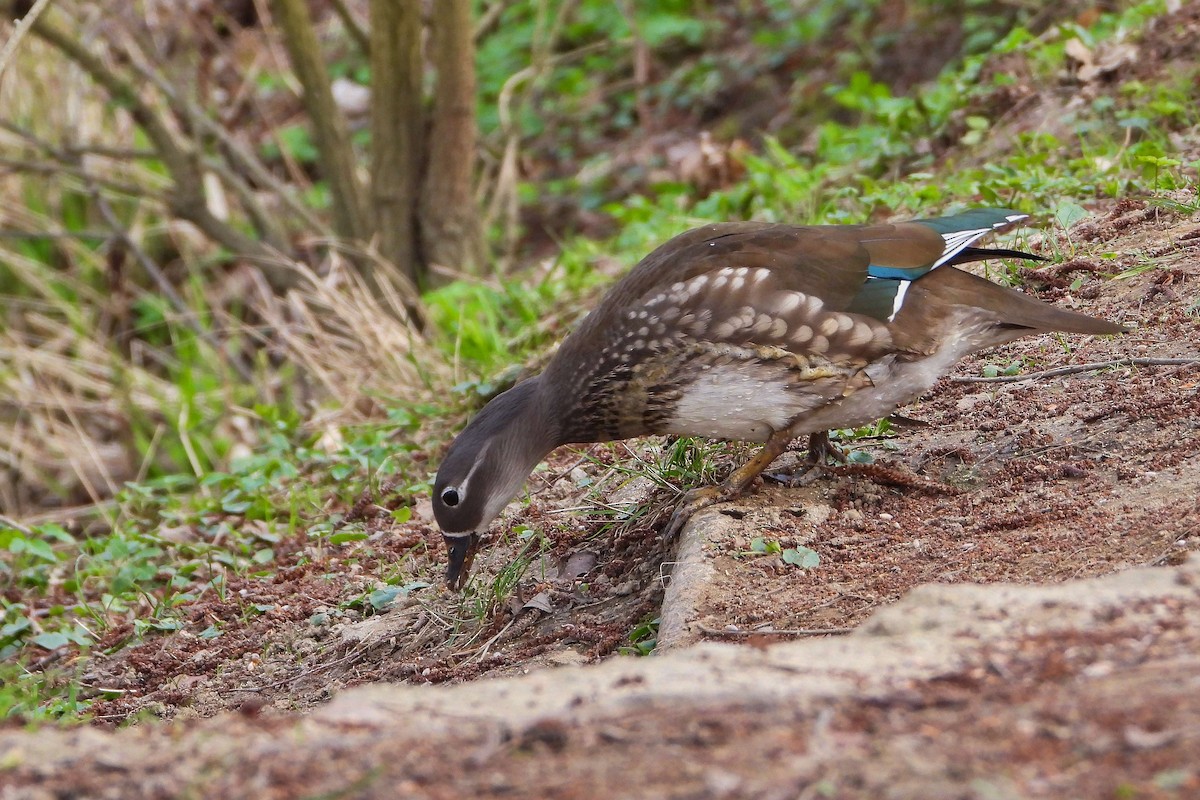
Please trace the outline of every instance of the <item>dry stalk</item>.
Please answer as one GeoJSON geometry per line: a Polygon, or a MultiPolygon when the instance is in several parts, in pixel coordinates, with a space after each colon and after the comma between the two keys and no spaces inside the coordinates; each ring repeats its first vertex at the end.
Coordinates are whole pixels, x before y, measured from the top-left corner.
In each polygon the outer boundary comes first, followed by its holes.
{"type": "Polygon", "coordinates": [[[289,264],[297,275],[297,287],[280,300],[261,282],[249,298],[252,308],[266,323],[262,330],[250,332],[259,342],[270,347],[295,364],[319,387],[319,394],[353,417],[365,398],[387,397],[414,400],[424,397],[436,375],[430,375],[431,365],[439,362],[427,343],[413,333],[413,326],[404,315],[405,305],[398,292],[372,292],[352,266],[332,252],[328,272],[322,276],[297,261],[289,264]]]}
{"type": "Polygon", "coordinates": [[[13,33],[0,51],[0,78],[2,78],[6,68],[21,42],[42,13],[49,4],[49,0],[37,0],[26,15],[16,22],[13,33]]]}

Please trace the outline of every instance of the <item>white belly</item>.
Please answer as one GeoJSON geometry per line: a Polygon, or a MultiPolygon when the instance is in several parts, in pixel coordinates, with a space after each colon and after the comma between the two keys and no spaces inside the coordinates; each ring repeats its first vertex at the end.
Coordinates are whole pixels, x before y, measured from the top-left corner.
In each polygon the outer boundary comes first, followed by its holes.
{"type": "Polygon", "coordinates": [[[734,363],[711,367],[686,388],[671,418],[664,427],[664,432],[670,434],[762,442],[767,440],[773,432],[784,429],[798,416],[828,402],[822,394],[840,395],[840,388],[828,385],[837,381],[822,381],[809,384],[788,381],[785,369],[763,369],[761,365],[734,363]]]}
{"type": "Polygon", "coordinates": [[[799,379],[780,363],[738,362],[713,365],[686,389],[662,432],[671,434],[763,442],[777,431],[789,430],[793,437],[827,430],[861,426],[887,416],[928,391],[945,371],[970,348],[956,340],[926,358],[902,361],[890,354],[863,369],[869,379],[864,386],[859,372],[855,390],[846,391],[852,375],[834,373],[811,380],[799,379]]]}

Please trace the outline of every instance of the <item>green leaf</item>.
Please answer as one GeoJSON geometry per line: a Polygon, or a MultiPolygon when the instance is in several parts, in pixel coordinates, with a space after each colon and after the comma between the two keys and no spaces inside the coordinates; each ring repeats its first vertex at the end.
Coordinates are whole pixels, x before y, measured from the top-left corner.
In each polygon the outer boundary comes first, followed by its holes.
{"type": "Polygon", "coordinates": [[[405,594],[401,587],[384,587],[386,588],[376,590],[370,593],[368,600],[372,606],[377,611],[381,611],[393,602],[397,598],[405,594]]]}
{"type": "Polygon", "coordinates": [[[391,515],[394,521],[401,524],[408,522],[412,516],[412,507],[406,506],[392,511],[391,515]]]}
{"type": "Polygon", "coordinates": [[[637,650],[639,655],[649,655],[656,648],[657,642],[656,637],[638,642],[634,643],[633,647],[637,650]]]}
{"type": "Polygon", "coordinates": [[[46,632],[32,638],[29,642],[47,650],[54,650],[71,643],[71,639],[66,634],[59,632],[46,632]]]}
{"type": "Polygon", "coordinates": [[[47,523],[36,527],[36,531],[44,537],[49,539],[53,539],[66,544],[74,544],[76,540],[61,525],[54,523],[47,523]]]}
{"type": "Polygon", "coordinates": [[[998,365],[989,363],[982,368],[982,372],[985,377],[993,378],[1000,376],[1014,376],[1019,374],[1024,366],[1024,362],[1019,359],[1006,366],[1002,367],[998,365]]]}
{"type": "Polygon", "coordinates": [[[15,638],[19,634],[24,631],[29,630],[32,626],[29,619],[22,617],[13,622],[0,627],[0,642],[15,638]]]}
{"type": "Polygon", "coordinates": [[[407,596],[414,590],[431,586],[428,582],[415,581],[401,586],[389,586],[374,591],[368,596],[368,600],[376,611],[381,611],[393,602],[398,597],[407,596]]]}
{"type": "Polygon", "coordinates": [[[847,453],[847,461],[856,464],[869,464],[874,463],[875,459],[871,453],[865,450],[853,450],[847,453]]]}
{"type": "Polygon", "coordinates": [[[147,631],[151,630],[167,632],[171,632],[183,629],[185,625],[183,621],[177,618],[162,617],[164,618],[134,619],[133,622],[135,635],[141,636],[147,631]]]}
{"type": "Polygon", "coordinates": [[[1088,213],[1083,207],[1073,202],[1065,201],[1057,205],[1054,213],[1056,219],[1061,227],[1065,229],[1069,228],[1079,221],[1087,217],[1088,213]]]}
{"type": "Polygon", "coordinates": [[[788,548],[782,552],[782,558],[784,562],[805,569],[811,569],[817,567],[820,561],[819,554],[815,551],[806,547],[799,547],[795,548],[788,548]]]}
{"type": "Polygon", "coordinates": [[[367,596],[367,601],[371,603],[371,607],[375,609],[379,612],[387,607],[399,597],[404,594],[400,587],[387,587],[383,589],[377,589],[367,596]]]}
{"type": "Polygon", "coordinates": [[[1141,155],[1137,157],[1138,161],[1158,167],[1172,167],[1182,165],[1181,161],[1177,159],[1161,156],[1155,156],[1141,155]]]}
{"type": "Polygon", "coordinates": [[[66,634],[70,641],[82,647],[88,647],[94,644],[94,639],[88,632],[77,625],[74,629],[66,634]]]}
{"type": "Polygon", "coordinates": [[[27,553],[42,559],[51,563],[55,563],[57,558],[49,543],[38,539],[27,539],[19,537],[13,539],[9,545],[9,550],[14,553],[27,553]]]}
{"type": "Polygon", "coordinates": [[[368,534],[362,531],[341,531],[330,536],[330,544],[340,544],[363,540],[367,538],[368,534]]]}

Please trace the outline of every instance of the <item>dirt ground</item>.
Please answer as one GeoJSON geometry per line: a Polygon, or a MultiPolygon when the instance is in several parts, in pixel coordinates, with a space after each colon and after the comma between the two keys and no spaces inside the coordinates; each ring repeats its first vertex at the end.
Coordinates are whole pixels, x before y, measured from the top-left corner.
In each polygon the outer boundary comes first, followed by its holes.
{"type": "Polygon", "coordinates": [[[612,659],[598,666],[540,670],[531,675],[442,686],[377,685],[350,690],[309,715],[267,715],[250,708],[214,719],[139,726],[115,733],[88,727],[30,735],[0,730],[0,798],[381,798],[385,797],[650,798],[1191,798],[1200,789],[1200,559],[1178,567],[1142,568],[1102,578],[1038,587],[963,584],[925,587],[881,613],[855,634],[765,647],[710,643],[649,659],[612,659]]]}
{"type": "MultiPolygon", "coordinates": [[[[926,425],[899,429],[894,437],[850,443],[874,456],[874,464],[835,468],[808,487],[790,488],[769,482],[741,500],[698,517],[682,547],[703,565],[701,589],[681,602],[677,548],[657,535],[662,516],[653,513],[613,525],[607,509],[670,508],[671,494],[619,467],[627,448],[651,465],[662,443],[602,445],[558,452],[532,480],[530,505],[511,507],[504,527],[538,528],[555,544],[549,559],[530,568],[504,607],[488,596],[490,581],[524,545],[519,537],[500,538],[477,562],[478,587],[463,597],[430,585],[398,599],[382,615],[356,599],[381,586],[379,575],[401,563],[417,579],[436,584],[444,557],[440,536],[429,520],[394,526],[381,508],[370,539],[331,553],[302,540],[276,550],[284,566],[273,578],[235,578],[225,599],[209,597],[191,606],[186,629],[93,658],[87,683],[118,691],[95,705],[99,721],[207,716],[248,704],[281,712],[308,710],[346,687],[376,681],[438,683],[525,672],[541,666],[596,662],[632,644],[627,635],[641,623],[662,616],[661,645],[670,647],[706,638],[741,638],[754,631],[846,631],[923,582],[1044,582],[1099,575],[1136,565],[1177,563],[1200,542],[1200,365],[1117,366],[1040,379],[980,380],[984,365],[1026,360],[1022,373],[1125,359],[1199,359],[1200,219],[1131,200],[1109,207],[1075,237],[1076,260],[1041,270],[1027,282],[1048,300],[1136,327],[1124,336],[1026,339],[964,363],[927,398],[904,412],[926,425]],[[816,552],[820,565],[805,570],[751,549],[756,537],[816,552]],[[1120,280],[1107,280],[1097,269],[1109,275],[1149,263],[1153,268],[1120,280]],[[220,620],[223,636],[207,640],[197,634],[220,620]],[[1099,262],[1096,251],[1123,253],[1116,261],[1099,262]]],[[[780,460],[784,472],[803,455],[798,451],[780,460]]],[[[718,471],[735,463],[726,455],[714,459],[718,471]]],[[[1065,244],[1032,241],[1033,250],[1065,244]]],[[[120,645],[118,631],[101,648],[120,645]]]]}
{"type": "MultiPolygon", "coordinates": [[[[559,451],[531,480],[531,503],[510,509],[499,530],[537,530],[552,542],[550,557],[528,570],[503,603],[492,596],[491,578],[525,546],[519,534],[504,535],[475,563],[480,582],[466,596],[420,586],[379,613],[366,598],[388,572],[433,585],[444,557],[440,536],[427,518],[392,524],[388,497],[368,498],[355,510],[372,536],[338,549],[320,549],[302,535],[274,548],[281,568],[269,578],[232,578],[227,596],[192,603],[183,629],[125,647],[130,631],[114,631],[96,649],[85,680],[97,692],[97,726],[68,732],[0,729],[0,799],[75,797],[642,797],[1183,798],[1200,796],[1200,574],[1188,554],[1200,548],[1200,217],[1194,192],[1168,201],[1096,202],[1089,217],[1066,233],[1033,235],[1022,246],[1071,258],[1026,276],[1025,288],[1045,300],[1132,326],[1125,336],[1030,338],[966,361],[905,414],[924,423],[883,439],[850,442],[874,461],[835,469],[800,489],[768,482],[740,501],[700,514],[678,543],[658,536],[661,514],[636,515],[630,509],[669,508],[672,495],[645,478],[666,444],[648,441],[559,451]],[[753,547],[756,539],[815,552],[817,565],[804,569],[753,547]],[[634,658],[630,632],[657,618],[660,655],[634,658]],[[1023,358],[1020,374],[985,379],[984,365],[1003,367],[1023,358]],[[641,459],[643,479],[631,481],[629,453],[641,459]],[[199,635],[219,621],[219,639],[199,635]]],[[[745,448],[711,458],[717,476],[745,448]]]]}
{"type": "MultiPolygon", "coordinates": [[[[470,618],[470,601],[436,587],[418,590],[380,615],[346,606],[392,558],[436,567],[442,556],[436,533],[425,521],[387,527],[351,553],[317,553],[295,546],[311,563],[232,586],[229,598],[196,604],[188,628],[94,659],[89,682],[121,694],[98,705],[101,723],[160,717],[176,720],[163,730],[147,722],[121,732],[5,733],[0,742],[0,797],[145,796],[221,796],[250,780],[259,796],[301,796],[300,784],[325,797],[496,795],[587,798],[606,786],[622,797],[1190,797],[1200,793],[1200,706],[1195,705],[1200,608],[1158,597],[1146,626],[1133,621],[1144,609],[1117,604],[1093,620],[1055,633],[1031,623],[999,639],[963,634],[974,651],[949,667],[875,686],[860,636],[837,636],[849,629],[885,627],[889,607],[920,584],[1055,583],[1144,567],[1165,574],[1200,546],[1200,219],[1162,206],[1123,200],[1070,232],[1077,258],[1029,277],[1028,284],[1049,300],[1136,327],[1120,338],[1031,339],[966,363],[907,414],[926,423],[886,439],[853,442],[876,457],[873,465],[839,468],[803,489],[767,484],[743,499],[698,516],[677,549],[656,535],[656,516],[635,517],[599,536],[597,510],[564,512],[598,493],[619,501],[611,446],[559,453],[536,480],[531,505],[511,510],[511,523],[544,526],[556,544],[548,576],[523,578],[513,603],[470,618]],[[706,696],[704,678],[681,679],[708,701],[664,701],[655,695],[592,720],[561,713],[483,731],[473,722],[489,713],[488,687],[521,675],[546,681],[541,691],[562,699],[599,660],[636,686],[658,662],[705,663],[707,651],[684,646],[706,639],[732,643],[722,648],[764,658],[826,630],[831,635],[804,645],[839,647],[853,687],[833,696],[765,700],[750,686],[732,696],[706,696]],[[327,713],[326,701],[349,687],[378,681],[459,684],[477,695],[426,694],[408,702],[451,707],[447,718],[462,721],[414,738],[415,717],[399,713],[368,725],[308,722],[287,712],[327,713]],[[661,657],[613,657],[640,621],[661,615],[661,657]],[[804,570],[751,546],[755,536],[816,551],[818,566],[804,570]],[[985,362],[1003,366],[1022,356],[1027,362],[1018,380],[980,380],[985,362]],[[1115,365],[1040,378],[1036,372],[1095,362],[1115,365]],[[216,617],[225,621],[225,636],[209,641],[196,635],[216,617]],[[1126,366],[1125,358],[1199,361],[1126,366]],[[136,762],[121,754],[167,748],[136,762]],[[337,735],[308,737],[310,724],[337,735]]],[[[475,567],[484,578],[512,558],[520,539],[494,546],[475,567]]],[[[879,674],[913,667],[902,639],[879,674]]],[[[342,694],[360,714],[380,706],[369,690],[342,694]]],[[[913,619],[930,610],[920,591],[900,604],[913,619]]],[[[982,617],[967,607],[949,627],[966,630],[982,617]]],[[[784,671],[805,686],[804,657],[784,671]]]]}

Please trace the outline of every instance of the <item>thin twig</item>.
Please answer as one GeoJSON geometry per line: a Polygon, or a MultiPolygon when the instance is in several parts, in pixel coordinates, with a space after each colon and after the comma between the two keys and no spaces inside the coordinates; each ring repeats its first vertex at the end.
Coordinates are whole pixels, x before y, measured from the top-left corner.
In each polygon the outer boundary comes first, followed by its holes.
{"type": "Polygon", "coordinates": [[[487,655],[491,648],[515,623],[515,617],[505,624],[498,633],[497,633],[480,647],[476,651],[468,660],[472,658],[481,662],[487,655]]]}
{"type": "Polygon", "coordinates": [[[821,629],[799,629],[727,630],[711,628],[702,624],[697,624],[697,628],[706,635],[726,637],[744,637],[761,635],[805,637],[810,636],[837,635],[847,635],[856,629],[849,627],[821,629]]]}
{"type": "Polygon", "coordinates": [[[15,30],[0,53],[0,77],[2,77],[6,67],[21,42],[37,19],[49,4],[49,0],[38,0],[26,15],[15,23],[15,30]]]}
{"type": "MultiPolygon", "coordinates": [[[[27,161],[0,157],[0,166],[12,171],[27,174],[52,175],[66,174],[84,181],[88,176],[84,175],[78,163],[68,164],[61,161],[46,162],[42,161],[27,161]]],[[[90,179],[108,190],[143,200],[165,203],[170,199],[148,187],[125,183],[99,175],[91,175],[90,179]]],[[[48,151],[53,158],[67,158],[66,151],[48,151]]]]}
{"type": "Polygon", "coordinates": [[[504,223],[503,246],[505,254],[496,273],[503,274],[515,251],[518,210],[517,185],[519,181],[519,154],[522,137],[515,124],[513,108],[518,90],[524,90],[523,100],[527,97],[530,87],[556,66],[584,56],[598,48],[611,47],[616,43],[607,41],[589,44],[568,53],[554,55],[560,38],[577,3],[573,0],[560,4],[552,20],[548,18],[548,5],[544,2],[538,5],[534,36],[531,44],[530,65],[510,76],[503,85],[497,100],[501,134],[504,138],[504,148],[490,191],[490,199],[485,205],[482,201],[489,192],[481,183],[478,193],[481,207],[485,207],[482,224],[486,230],[503,218],[504,223]]]}
{"type": "Polygon", "coordinates": [[[32,529],[21,524],[14,519],[4,515],[0,515],[0,524],[17,531],[29,538],[33,538],[35,535],[32,529]]]}
{"type": "Polygon", "coordinates": [[[330,662],[306,669],[295,675],[286,676],[271,683],[260,686],[234,687],[229,687],[228,691],[258,693],[279,688],[290,683],[294,683],[312,675],[323,672],[351,661],[361,656],[368,648],[356,646],[345,655],[330,662]]]}
{"type": "MultiPolygon", "coordinates": [[[[126,48],[130,65],[139,76],[149,82],[160,92],[172,109],[177,119],[184,120],[193,128],[217,139],[225,156],[229,161],[231,169],[244,173],[257,184],[270,189],[299,219],[308,230],[321,235],[332,236],[331,229],[326,225],[294,196],[294,192],[280,180],[240,141],[234,137],[228,129],[216,120],[197,102],[180,91],[153,67],[154,61],[147,54],[146,45],[135,37],[135,46],[126,48]]],[[[205,165],[213,167],[210,159],[205,165]]]]}
{"type": "Polygon", "coordinates": [[[650,82],[651,51],[638,23],[636,12],[632,0],[624,0],[618,5],[632,34],[633,42],[633,60],[634,100],[639,128],[651,135],[657,132],[656,124],[647,95],[647,88],[650,82]]]}
{"type": "Polygon", "coordinates": [[[490,33],[497,25],[501,16],[511,3],[506,0],[497,0],[488,5],[480,15],[474,29],[473,36],[477,43],[490,33]]]}
{"type": "Polygon", "coordinates": [[[544,480],[542,486],[529,493],[532,494],[538,494],[550,488],[560,480],[568,475],[575,469],[590,461],[590,455],[586,454],[576,461],[557,473],[544,480]]]}
{"type": "Polygon", "coordinates": [[[87,230],[75,231],[23,231],[0,228],[0,239],[21,240],[79,240],[83,241],[96,240],[107,240],[111,234],[105,231],[91,231],[87,230]]]}
{"type": "Polygon", "coordinates": [[[85,519],[90,519],[100,515],[107,517],[107,513],[110,509],[117,510],[118,505],[116,500],[106,500],[98,504],[88,503],[88,504],[46,511],[41,511],[23,516],[24,522],[30,525],[37,525],[55,522],[66,525],[71,525],[85,519]]]}
{"type": "Polygon", "coordinates": [[[347,31],[359,48],[364,56],[369,56],[370,50],[370,43],[369,36],[366,30],[359,22],[343,0],[331,0],[331,4],[335,13],[341,20],[347,31]]]}
{"type": "MultiPolygon", "coordinates": [[[[139,245],[131,236],[103,195],[98,186],[88,176],[88,189],[102,217],[112,230],[114,236],[134,256],[161,293],[182,316],[181,321],[186,325],[217,354],[221,354],[225,352],[220,342],[194,318],[188,314],[187,304],[157,264],[139,245]]],[[[244,381],[253,382],[255,376],[234,356],[225,360],[244,381]]]]}
{"type": "MultiPolygon", "coordinates": [[[[157,152],[149,149],[140,149],[113,147],[101,144],[72,144],[64,148],[64,152],[75,154],[93,155],[116,160],[149,160],[158,158],[157,152]]],[[[0,119],[0,129],[8,131],[33,143],[44,150],[56,150],[55,146],[38,137],[26,128],[6,119],[0,119]]]]}
{"type": "Polygon", "coordinates": [[[1132,366],[1187,366],[1200,364],[1200,358],[1124,358],[1105,362],[1095,362],[1069,366],[1019,375],[1005,375],[992,377],[956,376],[949,378],[952,383],[1008,383],[1054,377],[1083,372],[1132,366]]]}

